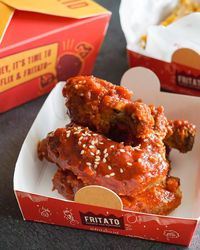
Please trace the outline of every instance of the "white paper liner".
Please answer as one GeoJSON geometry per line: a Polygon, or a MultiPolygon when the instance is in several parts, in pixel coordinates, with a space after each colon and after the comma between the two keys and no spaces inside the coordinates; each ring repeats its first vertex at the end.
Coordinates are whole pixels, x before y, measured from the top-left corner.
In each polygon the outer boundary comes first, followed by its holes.
{"type": "MultiPolygon", "coordinates": [[[[124,32],[127,43],[127,47],[128,49],[142,54],[147,56],[168,62],[170,62],[173,52],[179,48],[189,48],[194,50],[200,54],[200,34],[199,30],[200,18],[200,13],[193,13],[187,16],[183,17],[169,25],[165,27],[158,24],[169,15],[172,9],[177,5],[178,1],[176,0],[122,0],[120,7],[120,19],[123,32],[124,32]],[[146,46],[144,49],[140,47],[141,36],[147,33],[147,41],[146,46]]],[[[196,0],[196,2],[200,2],[200,0],[196,0]]]]}

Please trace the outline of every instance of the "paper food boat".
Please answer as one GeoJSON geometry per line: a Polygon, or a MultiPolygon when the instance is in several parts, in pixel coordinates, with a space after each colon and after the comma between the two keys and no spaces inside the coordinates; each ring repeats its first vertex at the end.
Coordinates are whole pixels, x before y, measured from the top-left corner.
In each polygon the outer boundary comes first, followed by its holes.
{"type": "MultiPolygon", "coordinates": [[[[59,127],[65,126],[70,120],[66,113],[62,91],[64,82],[60,82],[52,91],[41,109],[28,134],[24,142],[16,164],[14,176],[14,191],[24,219],[90,230],[134,237],[177,244],[189,245],[198,222],[200,214],[200,171],[199,160],[200,138],[200,120],[198,116],[200,104],[200,99],[196,97],[160,92],[160,84],[158,78],[149,70],[142,68],[134,68],[127,71],[122,78],[122,85],[134,91],[134,99],[141,98],[147,104],[163,105],[165,108],[165,114],[170,119],[186,119],[194,123],[198,127],[193,150],[185,154],[181,154],[176,150],[172,150],[170,157],[171,161],[172,169],[171,175],[180,177],[181,181],[181,189],[183,193],[182,204],[172,213],[168,216],[163,216],[141,213],[120,209],[118,197],[113,192],[106,189],[107,194],[117,201],[117,208],[115,205],[102,207],[95,198],[90,199],[89,204],[83,204],[65,199],[56,191],[52,191],[52,179],[57,167],[45,160],[41,162],[37,156],[37,145],[38,141],[45,137],[47,133],[59,127]]],[[[102,188],[97,186],[97,191],[102,188]]],[[[86,194],[90,196],[90,191],[86,194]]]]}

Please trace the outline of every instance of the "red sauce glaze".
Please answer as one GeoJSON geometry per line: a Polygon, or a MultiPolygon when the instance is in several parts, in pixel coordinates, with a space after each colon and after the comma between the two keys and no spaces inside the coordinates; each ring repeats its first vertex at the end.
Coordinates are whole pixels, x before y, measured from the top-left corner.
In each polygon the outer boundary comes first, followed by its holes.
{"type": "Polygon", "coordinates": [[[90,76],[78,76],[69,79],[63,89],[63,96],[67,98],[65,103],[72,121],[83,126],[87,126],[92,130],[103,134],[115,141],[126,143],[124,144],[134,146],[138,144],[138,138],[144,139],[152,130],[160,136],[169,148],[176,148],[183,153],[191,150],[194,142],[195,130],[195,126],[191,123],[185,120],[173,121],[167,119],[164,114],[164,108],[161,106],[157,108],[153,105],[148,106],[140,101],[131,101],[132,92],[123,87],[114,85],[112,83],[90,76]]]}
{"type": "Polygon", "coordinates": [[[53,179],[54,188],[65,197],[72,200],[77,190],[86,185],[98,185],[106,187],[117,193],[121,198],[125,209],[130,209],[136,211],[160,214],[168,214],[178,206],[181,202],[182,195],[179,189],[180,182],[179,178],[173,177],[169,177],[169,163],[166,158],[171,148],[175,148],[182,152],[186,152],[192,149],[195,133],[195,126],[186,120],[172,121],[167,119],[164,114],[164,108],[161,106],[156,108],[154,105],[147,105],[139,101],[131,101],[132,92],[125,88],[91,76],[77,76],[68,80],[63,90],[63,96],[66,97],[66,106],[73,124],[69,125],[65,128],[58,128],[55,132],[49,133],[47,137],[38,144],[38,155],[40,159],[46,158],[48,161],[56,163],[59,168],[53,179]]]}
{"type": "MultiPolygon", "coordinates": [[[[126,133],[122,141],[126,143],[127,137],[129,138],[135,136],[140,137],[147,133],[152,127],[154,123],[150,108],[145,104],[141,102],[132,102],[130,99],[133,93],[124,87],[113,85],[112,83],[90,76],[78,76],[68,80],[63,90],[63,96],[67,98],[66,104],[72,121],[83,126],[86,126],[93,130],[103,134],[109,137],[109,133],[116,127],[120,135],[120,126],[125,127],[126,133]],[[130,134],[130,137],[127,135],[130,134]]],[[[113,139],[117,141],[117,138],[113,139]]]]}
{"type": "Polygon", "coordinates": [[[100,134],[92,132],[87,128],[76,125],[71,127],[58,129],[54,132],[49,134],[39,145],[38,152],[40,158],[44,157],[50,161],[55,162],[58,166],[64,170],[70,170],[86,185],[90,185],[94,184],[103,186],[111,189],[120,195],[132,195],[139,192],[152,183],[162,181],[168,173],[169,166],[167,161],[165,158],[165,148],[161,139],[153,132],[140,144],[136,147],[126,146],[122,143],[118,143],[111,140],[100,134]]]}

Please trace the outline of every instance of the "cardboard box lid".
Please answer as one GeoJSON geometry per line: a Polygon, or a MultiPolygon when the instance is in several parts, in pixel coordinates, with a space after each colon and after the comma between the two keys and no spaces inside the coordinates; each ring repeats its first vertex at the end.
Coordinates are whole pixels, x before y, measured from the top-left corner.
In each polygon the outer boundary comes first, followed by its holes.
{"type": "Polygon", "coordinates": [[[0,13],[3,13],[0,20],[0,43],[2,40],[4,35],[15,10],[15,9],[25,11],[29,11],[58,16],[74,18],[79,19],[97,15],[101,14],[110,12],[98,4],[91,0],[66,0],[68,1],[62,0],[46,0],[40,1],[28,0],[0,0],[0,13]]]}

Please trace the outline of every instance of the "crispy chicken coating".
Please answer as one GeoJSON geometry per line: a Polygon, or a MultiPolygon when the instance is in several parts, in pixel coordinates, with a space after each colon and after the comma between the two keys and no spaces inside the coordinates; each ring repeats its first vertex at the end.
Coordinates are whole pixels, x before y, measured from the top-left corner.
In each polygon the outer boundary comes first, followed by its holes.
{"type": "Polygon", "coordinates": [[[185,120],[179,120],[171,121],[173,120],[168,120],[164,114],[164,108],[161,106],[157,108],[153,105],[148,106],[151,108],[151,113],[154,118],[155,123],[153,129],[157,132],[163,137],[165,145],[169,148],[175,148],[179,150],[180,152],[185,153],[192,150],[193,145],[196,131],[196,126],[191,123],[185,120]]]}

